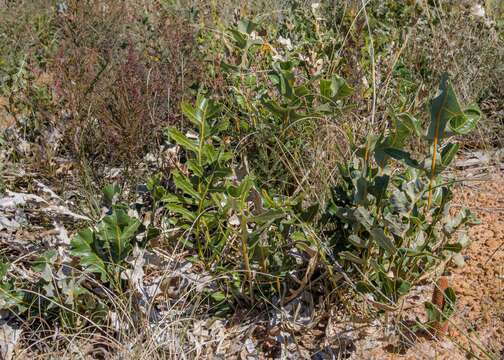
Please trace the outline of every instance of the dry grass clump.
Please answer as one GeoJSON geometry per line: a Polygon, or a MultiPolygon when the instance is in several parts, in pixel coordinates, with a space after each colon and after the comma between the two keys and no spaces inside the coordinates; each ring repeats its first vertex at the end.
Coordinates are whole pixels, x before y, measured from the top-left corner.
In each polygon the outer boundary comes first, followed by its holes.
{"type": "MultiPolygon", "coordinates": [[[[157,1],[147,4],[135,2],[71,1],[56,4],[49,2],[7,4],[1,11],[5,31],[1,45],[4,52],[0,61],[2,100],[8,115],[16,119],[16,126],[22,129],[22,140],[28,143],[24,150],[13,155],[30,164],[33,170],[49,178],[59,178],[62,170],[61,158],[70,159],[81,170],[80,175],[87,174],[96,180],[104,175],[103,171],[116,166],[131,176],[140,168],[139,162],[148,153],[157,150],[162,140],[162,129],[168,125],[182,121],[178,104],[183,97],[193,97],[191,86],[202,81],[202,57],[197,55],[196,35],[198,28],[190,24],[186,12],[157,1]]],[[[21,141],[13,136],[7,136],[13,144],[21,141]]]]}

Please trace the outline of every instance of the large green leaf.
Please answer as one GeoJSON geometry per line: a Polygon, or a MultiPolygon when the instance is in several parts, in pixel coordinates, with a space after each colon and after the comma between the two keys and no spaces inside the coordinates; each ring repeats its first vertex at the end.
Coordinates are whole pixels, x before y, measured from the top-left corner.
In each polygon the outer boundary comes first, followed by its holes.
{"type": "Polygon", "coordinates": [[[454,291],[450,286],[444,292],[443,297],[444,295],[444,304],[442,309],[439,308],[434,304],[430,302],[425,302],[424,305],[427,311],[428,321],[432,323],[435,321],[440,322],[444,322],[448,320],[455,310],[456,300],[456,295],[454,291]]]}
{"type": "Polygon", "coordinates": [[[244,208],[246,200],[250,193],[250,191],[253,185],[253,176],[248,175],[244,178],[243,178],[238,186],[234,186],[232,185],[227,188],[227,192],[234,198],[238,200],[240,208],[244,208]]]}
{"type": "Polygon", "coordinates": [[[172,174],[175,185],[178,189],[182,191],[186,194],[191,196],[195,199],[199,201],[201,200],[201,195],[194,189],[193,185],[187,176],[178,171],[174,171],[172,174]]]}
{"type": "Polygon", "coordinates": [[[198,151],[198,146],[197,142],[193,140],[188,138],[178,130],[174,128],[169,128],[167,132],[169,136],[169,138],[176,142],[178,145],[182,146],[185,150],[189,150],[195,153],[199,152],[198,151]]]}
{"type": "Polygon", "coordinates": [[[395,214],[396,213],[403,215],[407,214],[412,206],[413,206],[406,196],[406,194],[398,189],[394,189],[391,196],[389,201],[390,201],[391,208],[395,214]]]}
{"type": "Polygon", "coordinates": [[[238,30],[243,33],[246,34],[250,34],[257,28],[258,24],[252,21],[244,19],[238,21],[238,30]]]}
{"type": "Polygon", "coordinates": [[[401,113],[396,115],[396,119],[400,122],[400,126],[403,127],[407,128],[409,134],[415,135],[416,136],[420,136],[421,134],[421,122],[409,113],[401,113]]]}
{"type": "Polygon", "coordinates": [[[295,111],[298,109],[298,106],[291,107],[279,105],[277,101],[272,100],[267,97],[262,97],[262,101],[267,110],[268,110],[273,114],[278,117],[282,119],[286,117],[290,118],[291,119],[296,119],[298,116],[295,111]]]}
{"type": "Polygon", "coordinates": [[[204,174],[204,170],[202,166],[198,164],[198,162],[194,159],[189,159],[186,164],[187,164],[188,169],[193,172],[196,176],[201,177],[203,177],[204,174]]]}
{"type": "Polygon", "coordinates": [[[284,210],[278,209],[272,209],[264,212],[258,215],[251,217],[250,220],[252,222],[259,223],[257,224],[265,223],[269,221],[273,221],[281,218],[286,216],[286,212],[284,210]]]}
{"type": "Polygon", "coordinates": [[[443,231],[447,234],[452,234],[459,229],[459,227],[466,223],[473,224],[473,222],[478,223],[478,220],[474,216],[469,209],[464,207],[454,216],[447,216],[443,227],[443,231]]]}
{"type": "Polygon", "coordinates": [[[416,168],[420,168],[418,161],[412,158],[410,153],[407,152],[399,149],[393,148],[385,148],[384,151],[385,153],[395,159],[403,162],[407,165],[416,168]]]}
{"type": "Polygon", "coordinates": [[[385,198],[387,191],[390,178],[387,174],[382,176],[375,176],[373,184],[369,187],[369,191],[376,199],[376,203],[379,204],[381,200],[381,199],[385,198]]]}
{"type": "Polygon", "coordinates": [[[39,272],[42,272],[47,264],[52,264],[52,263],[55,259],[57,255],[57,251],[53,249],[51,249],[42,253],[34,262],[32,266],[32,270],[39,272]]]}
{"type": "Polygon", "coordinates": [[[196,216],[194,213],[182,206],[174,203],[168,203],[166,206],[169,210],[181,216],[186,220],[192,223],[196,220],[196,216]]]}
{"type": "Polygon", "coordinates": [[[411,283],[407,281],[401,279],[397,279],[395,282],[395,286],[399,295],[403,295],[407,293],[408,293],[411,288],[411,283]]]}
{"type": "Polygon", "coordinates": [[[444,292],[444,300],[443,315],[443,319],[446,320],[455,312],[456,302],[456,295],[454,290],[450,287],[448,287],[444,292]]]}
{"type": "Polygon", "coordinates": [[[80,265],[87,270],[96,273],[100,274],[101,281],[106,282],[108,277],[105,264],[95,250],[94,246],[95,240],[95,234],[91,228],[86,228],[86,229],[79,231],[77,235],[71,240],[71,255],[78,257],[80,260],[80,265]]]}
{"type": "Polygon", "coordinates": [[[391,115],[393,127],[386,136],[382,135],[376,140],[374,148],[370,148],[374,153],[375,160],[379,166],[383,168],[386,166],[390,156],[386,151],[396,152],[394,158],[406,162],[411,166],[417,166],[415,161],[407,153],[402,150],[408,138],[413,135],[418,136],[420,135],[420,122],[411,115],[407,113],[401,113],[396,115],[392,111],[391,115]]]}
{"type": "Polygon", "coordinates": [[[443,168],[444,168],[448,167],[453,160],[459,148],[459,144],[453,143],[449,143],[442,149],[441,156],[441,163],[443,168]]]}
{"type": "Polygon", "coordinates": [[[436,321],[441,321],[442,315],[441,309],[438,309],[436,305],[429,301],[428,301],[424,303],[424,306],[426,310],[428,321],[428,322],[432,323],[436,321]]]}
{"type": "Polygon", "coordinates": [[[363,205],[367,202],[368,188],[369,184],[365,178],[361,176],[360,175],[358,179],[353,180],[355,188],[354,195],[354,202],[359,205],[363,205]]]}
{"type": "Polygon", "coordinates": [[[104,248],[109,250],[113,262],[118,263],[127,257],[132,249],[132,242],[140,225],[139,220],[131,217],[122,209],[116,209],[111,215],[104,217],[102,221],[98,226],[98,236],[104,248]]]}
{"type": "Polygon", "coordinates": [[[326,101],[330,99],[335,100],[341,99],[348,96],[352,94],[353,90],[344,79],[334,74],[330,79],[324,79],[320,80],[320,92],[322,96],[326,101]]]}
{"type": "MultiPolygon", "coordinates": [[[[431,101],[431,120],[427,134],[427,139],[432,142],[436,139],[442,139],[447,125],[452,119],[459,117],[464,117],[464,116],[455,93],[451,85],[448,80],[448,75],[444,74],[441,80],[439,90],[440,92],[438,96],[431,101]]],[[[459,123],[458,119],[456,123],[459,123]]]]}
{"type": "Polygon", "coordinates": [[[197,99],[194,107],[186,102],[181,102],[181,109],[184,115],[199,129],[201,138],[204,140],[205,136],[204,131],[209,128],[207,120],[211,119],[217,115],[219,108],[216,103],[204,97],[199,96],[197,99]]]}
{"type": "Polygon", "coordinates": [[[395,253],[397,249],[396,247],[392,241],[388,236],[386,236],[383,229],[378,227],[374,227],[370,232],[373,238],[379,246],[383,249],[387,251],[391,254],[395,253]]]}
{"type": "Polygon", "coordinates": [[[201,118],[199,113],[197,111],[190,103],[183,101],[181,103],[181,108],[182,112],[195,126],[199,127],[201,122],[201,118]]]}
{"type": "Polygon", "coordinates": [[[418,126],[418,121],[409,114],[401,114],[401,116],[394,116],[394,131],[391,144],[391,147],[401,148],[404,146],[407,139],[410,136],[417,133],[419,125],[418,126]]]}
{"type": "Polygon", "coordinates": [[[110,184],[106,186],[105,186],[102,191],[103,195],[103,200],[104,204],[108,207],[112,206],[114,201],[114,197],[119,194],[121,190],[117,184],[110,184]]]}
{"type": "Polygon", "coordinates": [[[215,148],[212,144],[205,144],[202,148],[202,152],[201,153],[204,163],[209,165],[214,163],[218,158],[219,154],[219,150],[215,148]]]}
{"type": "Polygon", "coordinates": [[[464,111],[463,114],[451,118],[449,122],[448,127],[447,135],[457,134],[458,135],[465,135],[471,132],[476,126],[479,121],[481,116],[481,112],[477,106],[472,106],[464,111]]]}
{"type": "Polygon", "coordinates": [[[229,32],[233,38],[235,42],[236,46],[237,46],[241,49],[245,49],[246,48],[248,43],[246,34],[243,33],[235,29],[228,29],[229,32]]]}
{"type": "Polygon", "coordinates": [[[351,217],[357,221],[367,230],[369,231],[371,227],[373,222],[372,217],[368,209],[362,206],[359,206],[353,210],[351,213],[351,217]]]}

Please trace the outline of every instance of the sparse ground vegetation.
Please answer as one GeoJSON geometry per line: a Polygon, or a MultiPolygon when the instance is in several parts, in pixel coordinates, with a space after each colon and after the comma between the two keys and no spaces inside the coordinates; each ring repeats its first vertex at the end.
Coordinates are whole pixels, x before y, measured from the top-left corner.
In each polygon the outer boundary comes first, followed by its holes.
{"type": "Polygon", "coordinates": [[[504,5],[499,1],[308,1],[296,0],[240,2],[236,1],[146,0],[111,1],[89,0],[0,1],[0,359],[51,358],[75,359],[310,358],[314,359],[449,358],[499,359],[504,355],[503,238],[504,80],[504,5]]]}

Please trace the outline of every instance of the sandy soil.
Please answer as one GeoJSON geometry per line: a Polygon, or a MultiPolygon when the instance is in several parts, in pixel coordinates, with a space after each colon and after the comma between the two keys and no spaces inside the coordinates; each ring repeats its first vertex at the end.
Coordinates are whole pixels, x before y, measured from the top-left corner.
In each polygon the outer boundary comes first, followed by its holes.
{"type": "Polygon", "coordinates": [[[478,342],[486,348],[494,350],[499,359],[504,358],[504,175],[501,171],[491,175],[492,180],[483,183],[467,185],[458,192],[457,197],[460,203],[469,207],[475,212],[482,223],[470,229],[470,235],[473,242],[465,252],[466,266],[454,270],[451,281],[459,296],[459,302],[456,322],[460,329],[452,329],[452,336],[466,347],[471,347],[475,349],[478,342]]]}

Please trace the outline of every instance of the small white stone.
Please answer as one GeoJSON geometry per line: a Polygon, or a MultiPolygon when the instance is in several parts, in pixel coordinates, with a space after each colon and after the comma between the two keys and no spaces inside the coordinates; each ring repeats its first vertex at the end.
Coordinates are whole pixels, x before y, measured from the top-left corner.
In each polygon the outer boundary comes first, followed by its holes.
{"type": "Polygon", "coordinates": [[[233,214],[229,219],[229,221],[228,221],[230,225],[236,226],[240,225],[240,221],[236,214],[233,214]]]}
{"type": "Polygon", "coordinates": [[[480,4],[474,4],[471,9],[472,16],[473,15],[477,17],[485,17],[486,15],[484,7],[480,4]]]}
{"type": "Polygon", "coordinates": [[[288,38],[284,38],[280,36],[278,39],[278,42],[282,45],[288,50],[292,50],[293,48],[291,40],[288,38]]]}

